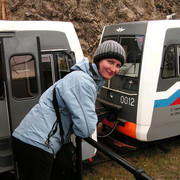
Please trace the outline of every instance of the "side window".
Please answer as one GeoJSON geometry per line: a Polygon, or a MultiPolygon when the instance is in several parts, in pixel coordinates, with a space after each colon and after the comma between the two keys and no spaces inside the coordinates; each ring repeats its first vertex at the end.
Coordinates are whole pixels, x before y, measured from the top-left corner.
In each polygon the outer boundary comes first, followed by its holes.
{"type": "Polygon", "coordinates": [[[180,76],[180,45],[178,45],[177,48],[177,53],[178,67],[178,76],[180,76]]]}
{"type": "MultiPolygon", "coordinates": [[[[53,76],[52,69],[54,69],[53,60],[53,54],[43,54],[42,56],[41,54],[42,62],[42,88],[43,92],[51,86],[55,81],[55,77],[53,76]]],[[[54,70],[53,71],[54,73],[54,70]]]]}
{"type": "Polygon", "coordinates": [[[0,78],[0,99],[4,99],[4,87],[2,78],[0,78]]]}
{"type": "MultiPolygon", "coordinates": [[[[5,96],[4,91],[4,86],[2,72],[2,68],[0,71],[0,99],[4,99],[4,94],[5,96]]],[[[2,67],[2,66],[1,65],[1,67],[2,67]]]]}
{"type": "Polygon", "coordinates": [[[3,74],[2,69],[3,71],[2,67],[2,63],[1,54],[1,42],[0,45],[0,99],[4,99],[5,95],[4,88],[3,78],[3,74]]]}
{"type": "Polygon", "coordinates": [[[66,53],[65,52],[61,52],[56,55],[58,63],[58,75],[59,77],[57,78],[61,79],[62,78],[70,72],[70,69],[73,64],[72,65],[72,60],[70,56],[66,53]]]}
{"type": "Polygon", "coordinates": [[[72,52],[58,51],[54,51],[56,52],[43,52],[43,54],[41,56],[41,69],[42,73],[41,76],[42,76],[41,80],[42,90],[43,92],[56,82],[58,80],[62,78],[70,72],[70,69],[73,64],[74,66],[75,61],[73,57],[74,57],[74,53],[72,52]]]}
{"type": "Polygon", "coordinates": [[[31,55],[17,55],[19,56],[15,56],[11,57],[10,62],[11,75],[12,83],[12,91],[13,97],[18,99],[20,98],[24,98],[33,97],[37,96],[38,91],[37,84],[37,80],[35,70],[34,57],[31,55]]]}
{"type": "Polygon", "coordinates": [[[168,78],[175,77],[176,75],[176,67],[177,57],[175,49],[175,45],[170,45],[172,46],[169,46],[166,50],[164,58],[164,61],[162,74],[162,78],[168,78]]]}

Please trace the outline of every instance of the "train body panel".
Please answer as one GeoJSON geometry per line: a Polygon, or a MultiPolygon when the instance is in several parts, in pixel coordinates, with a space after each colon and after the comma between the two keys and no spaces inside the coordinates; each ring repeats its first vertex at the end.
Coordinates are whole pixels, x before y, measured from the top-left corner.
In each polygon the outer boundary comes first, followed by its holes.
{"type": "MultiPolygon", "coordinates": [[[[100,92],[97,100],[111,113],[116,113],[116,119],[120,122],[116,129],[116,130],[126,135],[141,141],[152,141],[175,136],[180,134],[179,126],[180,122],[180,103],[179,99],[180,95],[179,93],[180,85],[179,87],[180,79],[179,69],[180,43],[180,20],[157,20],[159,21],[132,22],[106,26],[103,30],[100,43],[106,40],[111,39],[120,43],[124,48],[126,52],[126,57],[125,64],[121,68],[119,74],[107,82],[100,92]],[[115,109],[115,106],[122,106],[120,110],[115,109]],[[107,103],[111,102],[111,106],[107,103]]],[[[102,120],[103,124],[112,128],[114,119],[110,116],[102,120]]]]}
{"type": "MultiPolygon", "coordinates": [[[[74,63],[83,59],[83,53],[76,33],[74,27],[71,22],[41,21],[0,21],[0,100],[0,173],[14,169],[11,146],[11,135],[14,130],[29,111],[38,101],[42,93],[49,87],[59,79],[64,77],[68,73],[70,72],[70,68],[74,63]]],[[[82,158],[87,159],[93,156],[96,151],[97,150],[83,140],[82,145],[82,158]]],[[[91,138],[96,139],[96,131],[91,138]]],[[[73,141],[74,137],[72,137],[73,141]]]]}
{"type": "Polygon", "coordinates": [[[41,42],[42,40],[41,48],[47,50],[49,45],[51,50],[52,49],[63,49],[68,46],[64,46],[63,43],[58,43],[58,39],[64,42],[65,43],[69,43],[70,48],[77,54],[75,54],[77,61],[78,61],[82,59],[82,53],[83,55],[82,49],[79,48],[80,44],[75,31],[74,28],[73,24],[69,22],[49,21],[4,21],[0,21],[1,26],[0,28],[0,32],[4,33],[5,34],[7,32],[12,33],[21,31],[21,36],[29,31],[33,34],[33,31],[37,37],[38,33],[42,36],[41,42]],[[55,31],[53,32],[64,34],[64,37],[55,36],[51,35],[51,39],[47,37],[47,34],[48,30],[50,34],[50,32],[55,31]],[[49,42],[47,43],[46,39],[47,40],[48,38],[49,42]],[[43,31],[40,34],[39,31],[43,31]]]}
{"type": "Polygon", "coordinates": [[[145,40],[143,54],[142,58],[141,71],[140,79],[139,94],[138,105],[137,120],[136,125],[137,123],[136,135],[137,133],[137,139],[141,140],[148,141],[147,136],[149,129],[151,125],[152,116],[154,107],[154,103],[157,87],[161,66],[162,55],[164,44],[164,40],[166,28],[162,28],[162,23],[149,22],[148,25],[145,40]]]}

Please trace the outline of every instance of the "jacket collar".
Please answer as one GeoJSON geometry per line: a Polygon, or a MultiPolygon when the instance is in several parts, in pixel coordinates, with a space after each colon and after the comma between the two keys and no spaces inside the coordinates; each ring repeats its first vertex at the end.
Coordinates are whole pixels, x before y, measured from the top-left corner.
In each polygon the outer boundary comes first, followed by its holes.
{"type": "Polygon", "coordinates": [[[88,58],[84,58],[82,59],[84,60],[80,61],[74,65],[71,69],[73,71],[80,70],[88,74],[89,74],[90,78],[91,76],[95,82],[97,86],[97,88],[98,92],[103,85],[104,85],[105,81],[103,77],[99,74],[96,64],[92,63],[92,64],[89,63],[89,59],[88,58]]]}

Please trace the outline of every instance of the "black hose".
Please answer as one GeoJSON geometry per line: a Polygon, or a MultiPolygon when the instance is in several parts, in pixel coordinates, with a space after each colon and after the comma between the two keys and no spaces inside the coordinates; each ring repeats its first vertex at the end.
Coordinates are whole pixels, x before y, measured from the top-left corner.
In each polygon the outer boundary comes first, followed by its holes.
{"type": "Polygon", "coordinates": [[[108,136],[114,131],[117,126],[119,122],[120,121],[118,121],[114,123],[114,126],[111,131],[107,133],[107,134],[102,136],[98,135],[97,136],[97,137],[102,138],[104,138],[108,136]]]}

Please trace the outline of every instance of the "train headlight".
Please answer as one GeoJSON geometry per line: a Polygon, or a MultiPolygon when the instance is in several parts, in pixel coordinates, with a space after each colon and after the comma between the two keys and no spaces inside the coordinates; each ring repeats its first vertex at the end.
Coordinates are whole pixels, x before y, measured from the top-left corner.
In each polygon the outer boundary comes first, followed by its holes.
{"type": "Polygon", "coordinates": [[[112,92],[110,92],[110,95],[109,95],[112,100],[113,98],[114,97],[112,92]]]}

